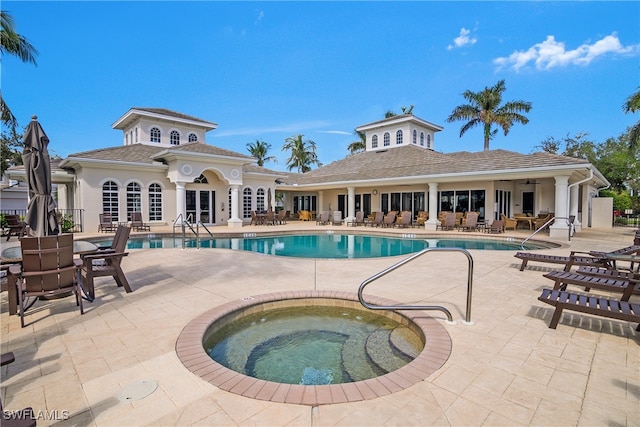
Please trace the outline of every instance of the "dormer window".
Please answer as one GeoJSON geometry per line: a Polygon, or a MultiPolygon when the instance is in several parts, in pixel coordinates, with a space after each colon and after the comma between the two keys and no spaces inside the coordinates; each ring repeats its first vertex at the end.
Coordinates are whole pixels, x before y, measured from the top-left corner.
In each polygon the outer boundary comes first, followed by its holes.
{"type": "Polygon", "coordinates": [[[150,140],[151,142],[160,143],[161,141],[161,132],[159,128],[155,127],[153,127],[150,131],[150,140]]]}
{"type": "Polygon", "coordinates": [[[372,138],[372,148],[377,148],[378,146],[378,137],[377,135],[373,135],[372,138]]]}
{"type": "Polygon", "coordinates": [[[194,142],[198,141],[198,136],[194,133],[190,133],[188,136],[188,142],[194,142]]]}
{"type": "Polygon", "coordinates": [[[420,135],[420,144],[418,145],[423,146],[424,146],[424,132],[421,132],[420,135]]]}
{"type": "Polygon", "coordinates": [[[429,135],[431,134],[427,135],[427,148],[431,148],[431,135],[429,135]]]}
{"type": "Polygon", "coordinates": [[[174,130],[170,132],[170,144],[173,145],[179,145],[180,143],[180,135],[178,131],[174,130]]]}
{"type": "Polygon", "coordinates": [[[413,144],[417,144],[417,130],[414,129],[413,131],[412,138],[412,142],[413,144]]]}
{"type": "Polygon", "coordinates": [[[385,132],[383,138],[383,145],[386,146],[390,146],[390,136],[389,132],[385,132]]]}
{"type": "Polygon", "coordinates": [[[398,130],[396,133],[396,144],[398,145],[402,145],[403,143],[403,132],[402,130],[398,130]]]}

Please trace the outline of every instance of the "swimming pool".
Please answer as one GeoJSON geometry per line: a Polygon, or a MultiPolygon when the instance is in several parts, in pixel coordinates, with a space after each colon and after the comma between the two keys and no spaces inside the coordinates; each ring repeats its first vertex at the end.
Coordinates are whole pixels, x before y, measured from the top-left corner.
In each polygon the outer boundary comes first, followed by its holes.
{"type": "MultiPolygon", "coordinates": [[[[432,236],[420,238],[412,234],[393,236],[385,236],[358,234],[326,233],[322,234],[306,234],[267,236],[255,236],[214,238],[201,238],[199,242],[194,239],[187,239],[185,246],[189,248],[216,248],[240,250],[269,255],[305,258],[344,259],[385,257],[411,254],[427,248],[442,247],[481,250],[523,250],[519,241],[493,238],[458,238],[454,236],[432,236]]],[[[164,235],[147,235],[145,236],[131,236],[126,249],[182,248],[182,238],[164,235]]],[[[552,247],[538,242],[527,242],[524,251],[552,247]]],[[[91,241],[101,246],[110,244],[112,239],[92,239],[91,241]]]]}

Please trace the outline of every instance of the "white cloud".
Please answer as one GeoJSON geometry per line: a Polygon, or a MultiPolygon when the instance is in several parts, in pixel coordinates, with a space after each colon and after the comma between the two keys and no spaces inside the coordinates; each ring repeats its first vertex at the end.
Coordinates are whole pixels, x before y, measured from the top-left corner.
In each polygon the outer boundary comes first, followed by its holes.
{"type": "Polygon", "coordinates": [[[264,11],[262,10],[256,10],[256,18],[254,24],[257,25],[259,24],[264,17],[264,11]]]}
{"type": "Polygon", "coordinates": [[[454,39],[454,44],[446,46],[448,51],[454,48],[458,48],[463,47],[467,45],[472,45],[477,42],[477,38],[473,37],[470,37],[471,31],[463,27],[460,31],[459,36],[454,39]]]}
{"type": "Polygon", "coordinates": [[[310,121],[306,122],[302,122],[280,125],[282,126],[259,128],[244,128],[224,130],[217,130],[213,136],[215,137],[236,136],[240,136],[247,135],[256,136],[269,133],[289,132],[294,133],[304,133],[319,127],[327,126],[329,123],[325,121],[310,121]]]}
{"type": "Polygon", "coordinates": [[[496,58],[493,62],[500,68],[510,67],[516,71],[531,64],[537,69],[544,70],[571,65],[589,65],[594,59],[607,54],[631,54],[640,52],[640,45],[623,47],[615,32],[592,44],[584,43],[580,46],[572,50],[567,50],[564,42],[558,42],[553,35],[549,35],[543,42],[534,45],[525,51],[516,51],[507,57],[496,58]]]}
{"type": "Polygon", "coordinates": [[[336,130],[329,130],[327,131],[318,131],[318,133],[336,134],[339,135],[351,135],[354,133],[344,131],[336,130]]]}

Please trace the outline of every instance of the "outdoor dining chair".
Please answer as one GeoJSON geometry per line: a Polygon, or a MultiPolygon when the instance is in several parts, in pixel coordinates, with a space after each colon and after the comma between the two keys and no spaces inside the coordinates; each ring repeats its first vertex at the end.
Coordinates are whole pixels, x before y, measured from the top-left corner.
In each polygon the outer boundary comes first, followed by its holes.
{"type": "Polygon", "coordinates": [[[110,247],[105,248],[101,248],[96,251],[80,255],[83,261],[82,268],[82,275],[84,279],[84,284],[90,299],[95,298],[94,277],[112,276],[119,287],[123,287],[127,293],[133,292],[122,269],[121,264],[123,258],[129,254],[125,251],[131,228],[124,225],[118,225],[114,238],[110,247]]]}
{"type": "Polygon", "coordinates": [[[73,234],[62,234],[58,235],[39,237],[25,237],[21,240],[22,264],[14,264],[9,267],[9,286],[15,286],[18,294],[18,307],[22,327],[24,327],[25,312],[36,300],[30,304],[26,303],[28,297],[50,297],[61,296],[73,292],[76,298],[76,304],[80,309],[81,314],[84,314],[81,290],[81,275],[82,261],[74,257],[73,234]]]}

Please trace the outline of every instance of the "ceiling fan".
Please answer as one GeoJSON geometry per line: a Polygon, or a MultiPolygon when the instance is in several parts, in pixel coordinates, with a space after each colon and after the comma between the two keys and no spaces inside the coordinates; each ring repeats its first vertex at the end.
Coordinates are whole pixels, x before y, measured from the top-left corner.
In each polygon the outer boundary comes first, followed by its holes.
{"type": "Polygon", "coordinates": [[[526,179],[528,180],[524,183],[521,183],[521,185],[536,185],[540,184],[540,183],[534,180],[526,179]]]}

